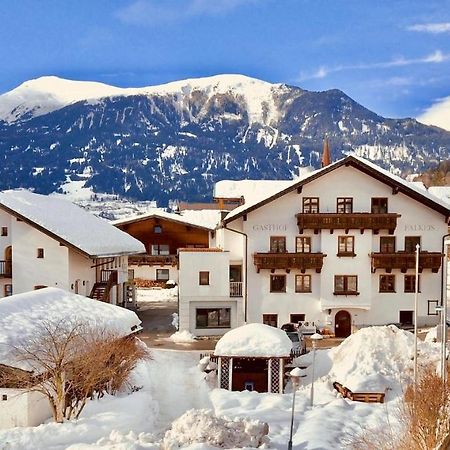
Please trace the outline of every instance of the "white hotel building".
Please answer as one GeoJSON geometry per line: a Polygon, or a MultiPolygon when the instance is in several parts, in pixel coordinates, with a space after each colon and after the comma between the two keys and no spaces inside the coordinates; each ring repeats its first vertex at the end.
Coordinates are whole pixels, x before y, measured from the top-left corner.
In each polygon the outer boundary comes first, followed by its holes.
{"type": "Polygon", "coordinates": [[[294,181],[278,183],[263,182],[260,186],[259,198],[248,200],[225,216],[220,226],[211,235],[209,249],[183,249],[179,251],[179,305],[180,329],[186,329],[196,335],[218,335],[244,323],[263,322],[280,327],[286,322],[311,321],[339,336],[348,336],[354,328],[369,325],[394,323],[411,324],[413,320],[415,281],[415,245],[420,244],[418,325],[435,325],[438,317],[435,308],[441,302],[442,238],[448,231],[449,207],[444,201],[361,158],[349,156],[294,181]]]}

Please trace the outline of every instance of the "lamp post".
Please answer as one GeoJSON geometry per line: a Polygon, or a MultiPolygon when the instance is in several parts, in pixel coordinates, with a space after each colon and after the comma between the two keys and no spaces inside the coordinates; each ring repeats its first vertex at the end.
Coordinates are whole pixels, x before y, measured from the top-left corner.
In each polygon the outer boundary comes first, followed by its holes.
{"type": "Polygon", "coordinates": [[[418,367],[418,352],[417,348],[418,342],[418,335],[417,337],[418,329],[417,319],[418,313],[418,300],[419,278],[419,265],[420,249],[420,245],[416,243],[416,250],[415,273],[415,286],[414,309],[414,393],[417,387],[418,367]]]}
{"type": "Polygon", "coordinates": [[[315,361],[317,342],[318,341],[323,339],[322,335],[318,333],[314,333],[310,338],[312,342],[313,350],[312,374],[311,390],[310,401],[310,405],[312,408],[314,401],[314,388],[315,368],[315,361]]]}
{"type": "Polygon", "coordinates": [[[288,444],[288,450],[292,450],[292,444],[293,426],[295,406],[295,399],[296,391],[300,383],[300,379],[302,371],[297,367],[295,367],[289,374],[290,377],[292,382],[293,392],[293,396],[291,413],[290,436],[288,444]]]}

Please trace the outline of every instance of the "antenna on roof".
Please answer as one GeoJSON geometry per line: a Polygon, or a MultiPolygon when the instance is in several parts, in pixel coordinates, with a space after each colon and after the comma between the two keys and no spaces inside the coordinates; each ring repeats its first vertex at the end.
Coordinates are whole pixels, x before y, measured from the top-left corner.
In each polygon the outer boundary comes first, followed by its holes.
{"type": "Polygon", "coordinates": [[[331,155],[330,151],[328,138],[326,134],[323,143],[323,151],[322,155],[321,166],[322,168],[331,164],[331,155]]]}

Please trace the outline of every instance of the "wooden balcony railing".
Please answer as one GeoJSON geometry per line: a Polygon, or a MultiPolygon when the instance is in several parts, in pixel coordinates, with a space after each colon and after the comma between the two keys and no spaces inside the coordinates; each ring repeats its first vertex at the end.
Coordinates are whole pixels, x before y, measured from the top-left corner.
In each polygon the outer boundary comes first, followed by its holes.
{"type": "Polygon", "coordinates": [[[313,229],[316,234],[322,229],[327,229],[332,232],[336,229],[342,229],[346,230],[355,229],[359,229],[362,233],[367,229],[373,230],[376,235],[381,230],[388,230],[390,234],[393,234],[397,225],[397,220],[400,215],[396,213],[377,214],[365,212],[359,213],[348,213],[344,214],[332,213],[319,213],[305,214],[301,213],[296,215],[300,235],[306,229],[313,229]]]}
{"type": "Polygon", "coordinates": [[[177,266],[177,255],[149,255],[137,255],[129,257],[129,265],[135,265],[142,266],[140,265],[159,266],[168,265],[173,266],[177,266]]]}
{"type": "Polygon", "coordinates": [[[298,269],[303,272],[307,269],[314,269],[318,273],[320,273],[323,265],[323,259],[326,255],[322,253],[254,253],[254,263],[258,272],[262,269],[268,269],[272,270],[279,269],[283,269],[288,272],[292,269],[298,269]]]}
{"type": "Polygon", "coordinates": [[[1,260],[0,263],[0,277],[5,278],[11,278],[12,276],[12,261],[10,260],[1,260]]]}
{"type": "MultiPolygon", "coordinates": [[[[416,260],[416,256],[414,252],[397,252],[393,253],[371,253],[372,265],[372,272],[374,272],[378,269],[385,269],[388,273],[393,269],[399,269],[404,273],[409,269],[415,269],[416,260]]],[[[439,252],[428,252],[424,251],[419,253],[419,272],[421,272],[425,269],[431,269],[434,273],[438,272],[441,266],[442,258],[443,255],[439,252]]]]}

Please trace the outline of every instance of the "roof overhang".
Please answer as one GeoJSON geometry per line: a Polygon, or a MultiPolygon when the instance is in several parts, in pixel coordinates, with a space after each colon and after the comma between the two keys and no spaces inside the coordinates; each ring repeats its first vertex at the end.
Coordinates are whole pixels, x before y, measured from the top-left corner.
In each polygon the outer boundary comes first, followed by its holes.
{"type": "Polygon", "coordinates": [[[152,214],[148,215],[144,215],[135,217],[128,219],[113,221],[112,224],[118,228],[122,227],[120,226],[141,222],[152,219],[165,220],[170,222],[174,222],[182,225],[207,231],[211,231],[215,229],[209,227],[196,224],[183,220],[178,220],[175,218],[167,217],[156,214],[152,214]]]}

